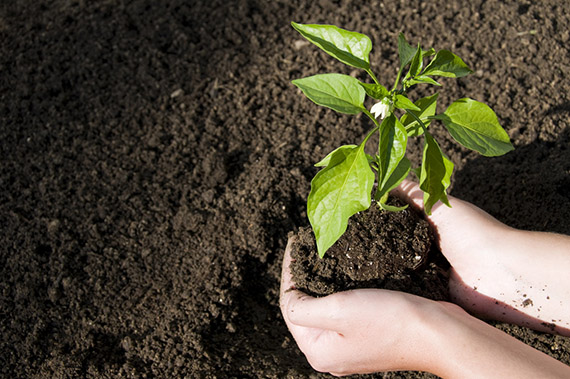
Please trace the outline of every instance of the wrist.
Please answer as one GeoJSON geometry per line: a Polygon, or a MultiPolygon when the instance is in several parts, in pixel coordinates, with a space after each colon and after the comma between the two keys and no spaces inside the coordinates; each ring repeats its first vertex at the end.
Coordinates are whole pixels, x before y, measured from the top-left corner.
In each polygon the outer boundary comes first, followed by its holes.
{"type": "Polygon", "coordinates": [[[468,314],[459,307],[451,303],[434,301],[421,298],[417,298],[412,301],[409,313],[408,311],[407,329],[408,333],[402,340],[407,342],[401,349],[406,352],[405,367],[397,368],[400,370],[408,370],[429,372],[440,376],[449,358],[445,355],[448,354],[450,330],[457,329],[457,316],[453,313],[459,313],[468,314]]]}
{"type": "Polygon", "coordinates": [[[462,309],[454,304],[441,302],[439,315],[429,321],[430,345],[426,346],[430,352],[431,359],[428,366],[425,370],[444,378],[479,378],[502,377],[533,378],[539,377],[546,378],[568,378],[570,374],[570,367],[506,334],[492,326],[470,315],[462,309]]]}

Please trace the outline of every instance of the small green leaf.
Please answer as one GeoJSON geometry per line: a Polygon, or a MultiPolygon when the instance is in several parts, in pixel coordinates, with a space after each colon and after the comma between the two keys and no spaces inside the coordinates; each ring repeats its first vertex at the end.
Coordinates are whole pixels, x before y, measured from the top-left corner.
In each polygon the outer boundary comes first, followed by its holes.
{"type": "Polygon", "coordinates": [[[419,74],[423,66],[422,54],[422,50],[419,43],[415,54],[411,61],[410,68],[407,75],[406,74],[406,78],[413,77],[414,77],[419,74]]]}
{"type": "MultiPolygon", "coordinates": [[[[334,150],[330,153],[324,158],[313,166],[318,167],[324,167],[328,166],[330,162],[333,155],[337,153],[341,154],[345,157],[356,147],[358,146],[355,145],[343,145],[334,150]]],[[[337,159],[339,158],[338,156],[337,159]]]]}
{"type": "Polygon", "coordinates": [[[401,71],[413,58],[417,50],[409,44],[401,32],[398,37],[398,50],[399,54],[400,64],[399,70],[401,71]]]}
{"type": "Polygon", "coordinates": [[[365,90],[366,94],[371,97],[378,100],[382,100],[385,97],[389,95],[389,92],[383,85],[379,84],[362,83],[362,81],[360,84],[365,90]]]}
{"type": "Polygon", "coordinates": [[[364,144],[354,148],[346,155],[347,150],[339,151],[332,155],[328,166],[317,173],[311,183],[311,191],[308,198],[307,207],[308,216],[316,238],[319,257],[323,257],[328,248],[334,244],[346,230],[349,218],[354,214],[369,208],[371,203],[371,192],[375,176],[369,165],[364,149],[364,144]]]}
{"type": "Polygon", "coordinates": [[[418,181],[421,176],[421,167],[415,167],[417,168],[412,168],[410,171],[414,173],[418,179],[418,181]]]}
{"type": "MultiPolygon", "coordinates": [[[[426,127],[428,127],[431,121],[429,117],[435,115],[436,110],[436,106],[438,95],[437,93],[427,97],[421,98],[414,103],[421,110],[419,111],[410,110],[408,111],[414,114],[423,122],[426,127]]],[[[406,129],[408,136],[418,136],[423,134],[423,130],[420,124],[416,121],[414,117],[406,113],[401,118],[401,122],[406,129]]]]}
{"type": "Polygon", "coordinates": [[[447,50],[440,50],[424,70],[423,75],[433,75],[456,78],[463,77],[473,72],[471,71],[463,61],[459,57],[447,50]]]}
{"type": "Polygon", "coordinates": [[[450,184],[450,179],[453,171],[454,165],[442,152],[438,144],[429,133],[425,133],[425,142],[422,161],[420,172],[420,188],[424,193],[424,212],[429,215],[434,204],[441,200],[445,204],[449,206],[446,190],[450,184]]]}
{"type": "Polygon", "coordinates": [[[430,48],[429,50],[423,50],[422,53],[422,59],[433,55],[437,53],[436,52],[434,48],[430,48]]]}
{"type": "Polygon", "coordinates": [[[363,104],[365,96],[365,91],[358,80],[350,76],[341,74],[321,74],[299,79],[293,80],[292,83],[301,89],[306,96],[315,103],[332,109],[342,113],[353,114],[357,114],[364,110],[363,104]]]}
{"type": "Polygon", "coordinates": [[[416,84],[430,84],[438,86],[442,85],[436,81],[432,78],[428,76],[424,75],[419,75],[411,79],[408,79],[407,82],[408,87],[410,87],[416,84]]]}
{"type": "Polygon", "coordinates": [[[386,190],[386,184],[389,180],[391,176],[398,167],[405,155],[408,137],[405,129],[398,119],[392,114],[383,120],[380,126],[379,134],[378,171],[378,189],[375,198],[379,198],[383,195],[382,191],[386,190]]]}
{"type": "Polygon", "coordinates": [[[396,168],[387,180],[382,183],[375,195],[375,200],[379,201],[382,204],[387,202],[390,191],[397,187],[408,175],[411,169],[411,162],[405,157],[403,157],[396,168]]]}
{"type": "Polygon", "coordinates": [[[369,54],[372,48],[371,40],[365,35],[360,33],[348,31],[337,27],[333,25],[301,24],[292,22],[292,25],[301,35],[333,57],[346,64],[358,68],[368,70],[370,66],[369,61],[369,54]]]}
{"type": "Polygon", "coordinates": [[[413,102],[406,97],[398,94],[395,98],[394,104],[397,108],[401,109],[412,110],[420,111],[420,108],[416,106],[413,102]]]}
{"type": "Polygon", "coordinates": [[[432,117],[442,121],[454,139],[465,147],[476,151],[485,156],[497,156],[502,155],[514,149],[506,132],[500,124],[494,111],[485,104],[468,98],[464,98],[458,100],[451,104],[443,114],[432,117]]]}
{"type": "Polygon", "coordinates": [[[387,211],[394,212],[402,211],[408,208],[408,204],[405,205],[401,207],[389,205],[385,203],[379,203],[379,206],[383,209],[387,211]]]}

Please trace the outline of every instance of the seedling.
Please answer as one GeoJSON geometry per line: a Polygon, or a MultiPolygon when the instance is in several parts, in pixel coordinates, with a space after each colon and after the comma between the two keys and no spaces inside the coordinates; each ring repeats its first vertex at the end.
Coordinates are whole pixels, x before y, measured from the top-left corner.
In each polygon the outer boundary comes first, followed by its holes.
{"type": "Polygon", "coordinates": [[[316,239],[318,253],[321,257],[345,233],[350,216],[370,208],[373,198],[381,207],[392,212],[404,209],[387,204],[389,192],[396,187],[413,171],[419,178],[420,189],[424,192],[424,211],[430,215],[432,207],[439,201],[449,206],[446,190],[449,186],[454,165],[441,150],[429,129],[433,121],[440,121],[458,143],[485,156],[499,156],[513,150],[509,137],[500,124],[494,111],[485,104],[469,98],[456,99],[443,113],[436,114],[436,104],[438,93],[412,101],[407,94],[411,87],[420,84],[441,86],[433,77],[459,78],[473,73],[458,56],[447,50],[422,49],[419,43],[416,49],[410,45],[401,33],[398,38],[399,67],[395,83],[390,90],[381,84],[370,68],[369,55],[372,48],[371,40],[366,35],[345,30],[332,25],[300,24],[292,22],[292,26],[306,39],[343,63],[364,70],[374,83],[364,83],[351,76],[335,73],[321,74],[291,81],[312,101],[341,113],[356,115],[364,112],[376,125],[359,145],[344,145],[337,148],[315,165],[322,168],[312,180],[307,205],[308,216],[316,239]],[[409,137],[424,137],[423,155],[420,167],[414,169],[405,155],[409,137]],[[365,153],[364,148],[373,133],[378,133],[379,141],[377,152],[374,156],[365,153]],[[378,101],[369,110],[363,105],[367,95],[378,101]],[[372,192],[375,181],[377,186],[373,197],[372,192]],[[397,109],[401,117],[394,114],[397,109]],[[426,58],[430,62],[424,66],[426,58]]]}

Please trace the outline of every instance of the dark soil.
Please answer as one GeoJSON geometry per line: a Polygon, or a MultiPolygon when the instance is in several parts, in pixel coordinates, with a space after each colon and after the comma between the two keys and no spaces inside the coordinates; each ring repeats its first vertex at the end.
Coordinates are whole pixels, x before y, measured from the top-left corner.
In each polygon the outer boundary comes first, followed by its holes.
{"type": "MultiPolygon", "coordinates": [[[[459,80],[442,80],[441,105],[467,95],[493,106],[517,149],[501,158],[482,158],[454,143],[440,125],[433,125],[434,135],[457,168],[450,193],[474,203],[513,227],[570,234],[569,65],[570,4],[566,1],[522,2],[469,1],[395,2],[368,1],[156,0],[22,0],[0,2],[0,336],[0,376],[14,378],[79,377],[251,377],[270,378],[327,377],[311,370],[287,330],[277,307],[281,261],[288,233],[307,226],[305,202],[316,167],[311,166],[338,145],[359,142],[373,125],[364,118],[345,116],[314,106],[289,83],[293,79],[322,72],[353,72],[300,40],[289,21],[329,23],[365,33],[373,39],[372,66],[382,82],[391,84],[397,72],[396,35],[402,30],[410,42],[455,51],[475,72],[459,80]]],[[[570,340],[500,323],[500,328],[569,365],[570,340]]],[[[417,167],[422,148],[420,140],[410,143],[410,158],[417,167]]],[[[415,373],[391,373],[377,377],[414,377],[415,373]]]]}
{"type": "MultiPolygon", "coordinates": [[[[389,212],[382,210],[373,202],[371,207],[366,211],[358,213],[350,218],[346,232],[326,253],[322,259],[318,257],[314,235],[310,228],[301,228],[292,246],[292,258],[291,271],[296,288],[314,296],[323,296],[340,291],[361,288],[381,288],[402,291],[437,300],[449,300],[446,271],[449,267],[445,259],[435,247],[430,253],[434,237],[427,221],[416,211],[409,207],[401,212],[389,212]]],[[[406,204],[394,198],[390,205],[402,206],[406,204]]]]}

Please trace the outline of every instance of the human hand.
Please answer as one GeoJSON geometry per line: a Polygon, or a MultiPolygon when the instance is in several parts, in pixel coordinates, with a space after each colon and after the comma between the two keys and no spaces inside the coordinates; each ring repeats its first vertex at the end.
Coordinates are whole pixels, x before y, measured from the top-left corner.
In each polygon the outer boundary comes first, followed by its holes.
{"type": "Polygon", "coordinates": [[[330,373],[337,376],[361,373],[404,370],[427,371],[443,377],[477,378],[486,377],[523,377],[566,378],[570,373],[570,368],[491,326],[469,315],[458,306],[445,302],[438,302],[399,292],[376,289],[361,289],[337,293],[321,298],[314,298],[294,289],[290,271],[290,239],[284,256],[280,295],[280,308],[285,321],[299,347],[315,370],[330,373]]]}
{"type": "Polygon", "coordinates": [[[290,251],[292,241],[289,240],[284,257],[281,283],[280,306],[285,321],[299,347],[315,370],[339,376],[357,373],[400,370],[427,370],[430,354],[428,350],[425,337],[430,328],[426,327],[427,321],[436,318],[440,308],[439,303],[412,295],[399,292],[376,289],[361,289],[337,293],[321,298],[314,298],[294,289],[289,268],[291,262],[290,251]]]}
{"type": "MultiPolygon", "coordinates": [[[[570,335],[570,292],[565,279],[570,268],[570,238],[566,236],[517,230],[507,226],[468,202],[449,196],[450,208],[440,203],[436,204],[427,218],[432,225],[441,251],[451,264],[449,287],[451,299],[466,310],[481,317],[514,323],[543,331],[570,335]]],[[[423,210],[423,193],[415,182],[405,180],[393,193],[409,202],[418,209],[423,210]]]]}

